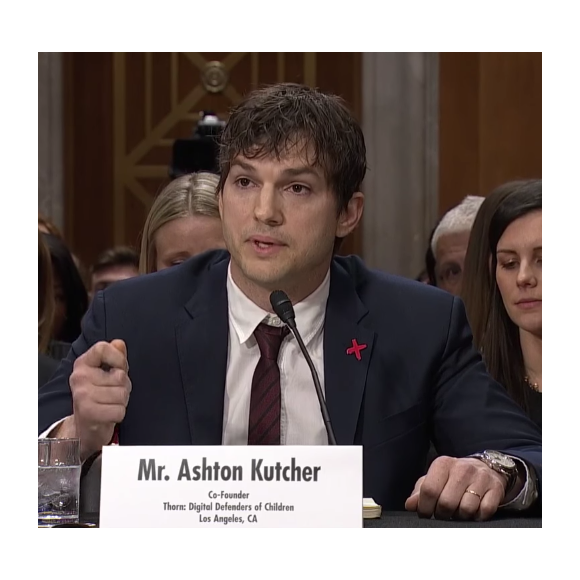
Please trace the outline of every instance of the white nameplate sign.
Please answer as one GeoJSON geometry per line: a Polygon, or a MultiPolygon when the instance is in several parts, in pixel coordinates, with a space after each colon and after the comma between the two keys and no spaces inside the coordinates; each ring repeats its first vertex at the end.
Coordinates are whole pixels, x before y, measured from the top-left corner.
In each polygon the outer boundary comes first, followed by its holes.
{"type": "Polygon", "coordinates": [[[109,446],[103,448],[100,519],[100,527],[268,527],[362,527],[362,447],[345,446],[109,446]]]}

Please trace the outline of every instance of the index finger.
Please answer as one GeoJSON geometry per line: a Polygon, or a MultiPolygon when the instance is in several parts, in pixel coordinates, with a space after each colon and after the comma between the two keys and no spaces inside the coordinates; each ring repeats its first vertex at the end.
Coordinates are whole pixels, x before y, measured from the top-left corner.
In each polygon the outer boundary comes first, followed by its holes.
{"type": "Polygon", "coordinates": [[[94,368],[101,368],[102,366],[119,369],[126,371],[128,370],[128,364],[127,357],[118,348],[107,342],[101,341],[92,346],[83,356],[85,364],[94,368]]]}

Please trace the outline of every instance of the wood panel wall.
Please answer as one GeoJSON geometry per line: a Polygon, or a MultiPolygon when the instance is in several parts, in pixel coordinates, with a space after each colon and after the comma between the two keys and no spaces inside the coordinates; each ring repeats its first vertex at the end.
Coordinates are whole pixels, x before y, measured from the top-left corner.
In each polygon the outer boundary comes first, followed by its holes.
{"type": "Polygon", "coordinates": [[[440,167],[439,209],[441,214],[469,194],[486,195],[495,187],[512,179],[542,177],[542,53],[440,53],[440,147],[439,151],[440,167]]]}

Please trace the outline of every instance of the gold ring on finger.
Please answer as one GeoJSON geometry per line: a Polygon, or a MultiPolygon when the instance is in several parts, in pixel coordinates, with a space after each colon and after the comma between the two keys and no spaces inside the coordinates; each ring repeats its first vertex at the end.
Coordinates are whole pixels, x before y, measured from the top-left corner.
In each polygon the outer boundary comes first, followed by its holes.
{"type": "Polygon", "coordinates": [[[470,489],[465,489],[467,490],[463,493],[468,493],[472,494],[476,496],[481,500],[482,500],[482,496],[478,493],[477,492],[470,489]]]}

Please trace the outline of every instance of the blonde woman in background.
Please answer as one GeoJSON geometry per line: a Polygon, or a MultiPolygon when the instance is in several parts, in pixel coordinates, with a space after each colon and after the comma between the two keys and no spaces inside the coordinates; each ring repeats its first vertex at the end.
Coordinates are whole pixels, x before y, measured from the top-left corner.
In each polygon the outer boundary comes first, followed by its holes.
{"type": "Polygon", "coordinates": [[[165,269],[178,264],[193,256],[212,249],[225,248],[219,212],[217,194],[218,176],[208,172],[199,172],[179,177],[166,186],[156,198],[148,215],[142,235],[139,268],[141,274],[146,274],[165,269]]]}

